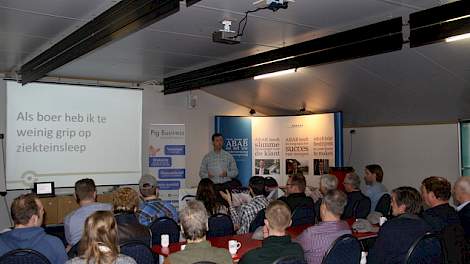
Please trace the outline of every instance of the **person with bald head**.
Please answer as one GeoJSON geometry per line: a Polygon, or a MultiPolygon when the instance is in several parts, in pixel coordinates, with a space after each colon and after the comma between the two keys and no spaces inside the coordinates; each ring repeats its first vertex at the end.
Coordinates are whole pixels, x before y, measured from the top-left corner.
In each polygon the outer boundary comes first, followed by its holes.
{"type": "Polygon", "coordinates": [[[465,236],[468,242],[470,239],[470,176],[463,176],[457,180],[454,186],[454,200],[457,207],[458,214],[462,225],[465,231],[465,236]]]}

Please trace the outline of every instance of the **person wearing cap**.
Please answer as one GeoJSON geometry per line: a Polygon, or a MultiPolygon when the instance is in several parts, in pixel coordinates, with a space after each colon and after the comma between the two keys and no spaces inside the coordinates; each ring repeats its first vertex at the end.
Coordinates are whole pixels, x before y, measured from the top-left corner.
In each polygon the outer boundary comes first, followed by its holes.
{"type": "Polygon", "coordinates": [[[161,217],[167,217],[172,219],[177,222],[179,221],[177,211],[173,205],[168,201],[164,201],[158,198],[158,187],[156,178],[151,175],[147,174],[142,176],[139,182],[139,188],[143,201],[140,205],[137,213],[139,221],[141,224],[148,227],[152,224],[152,222],[161,217]]]}
{"type": "Polygon", "coordinates": [[[85,178],[80,180],[75,183],[75,189],[74,196],[76,200],[80,207],[74,211],[68,214],[64,219],[64,229],[65,237],[70,248],[71,247],[77,244],[80,240],[82,236],[83,232],[84,225],[86,218],[92,214],[97,211],[112,211],[112,205],[105,203],[100,203],[96,202],[97,193],[95,183],[92,179],[85,178]]]}
{"type": "Polygon", "coordinates": [[[205,155],[201,163],[199,174],[201,179],[208,178],[212,180],[215,184],[219,184],[228,182],[237,177],[238,173],[237,166],[235,160],[232,155],[228,152],[222,149],[223,144],[224,142],[223,137],[220,133],[216,133],[212,135],[213,152],[211,151],[205,155]]]}

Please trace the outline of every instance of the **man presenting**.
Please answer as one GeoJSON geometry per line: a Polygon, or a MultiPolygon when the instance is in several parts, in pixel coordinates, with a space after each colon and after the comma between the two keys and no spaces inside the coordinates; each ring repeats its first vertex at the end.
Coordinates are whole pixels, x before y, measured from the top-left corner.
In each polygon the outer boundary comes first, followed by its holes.
{"type": "Polygon", "coordinates": [[[238,171],[235,160],[231,154],[222,149],[223,143],[223,137],[220,133],[216,133],[212,135],[213,152],[212,151],[205,155],[202,161],[199,174],[201,178],[207,178],[211,179],[215,183],[224,183],[229,181],[234,178],[238,175],[238,171]]]}

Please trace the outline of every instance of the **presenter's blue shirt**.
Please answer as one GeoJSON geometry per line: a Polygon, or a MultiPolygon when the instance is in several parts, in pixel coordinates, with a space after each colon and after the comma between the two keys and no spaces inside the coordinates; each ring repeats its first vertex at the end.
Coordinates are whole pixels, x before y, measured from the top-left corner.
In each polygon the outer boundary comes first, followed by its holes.
{"type": "Polygon", "coordinates": [[[202,161],[199,174],[201,178],[206,178],[210,178],[214,183],[224,183],[229,181],[233,178],[236,178],[238,174],[237,166],[235,160],[231,154],[226,151],[222,149],[219,153],[212,151],[205,155],[202,161]],[[227,172],[227,177],[218,176],[225,171],[227,172]],[[209,177],[209,173],[214,176],[209,177]]]}
{"type": "Polygon", "coordinates": [[[69,245],[74,245],[80,241],[82,236],[83,231],[86,218],[92,214],[97,211],[111,211],[112,209],[111,204],[103,203],[93,203],[81,207],[70,213],[64,218],[64,231],[66,239],[69,245]]]}
{"type": "Polygon", "coordinates": [[[26,228],[17,228],[0,235],[0,256],[12,250],[19,249],[31,249],[37,251],[46,257],[53,264],[62,264],[66,262],[68,258],[63,243],[59,238],[46,234],[43,228],[39,227],[30,227],[26,228]]]}

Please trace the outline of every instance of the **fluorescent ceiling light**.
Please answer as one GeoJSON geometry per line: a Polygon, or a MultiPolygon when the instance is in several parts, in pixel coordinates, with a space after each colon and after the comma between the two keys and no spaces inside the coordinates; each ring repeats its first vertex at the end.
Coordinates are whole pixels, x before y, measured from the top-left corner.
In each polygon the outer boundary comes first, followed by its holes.
{"type": "Polygon", "coordinates": [[[290,74],[296,72],[296,69],[287,69],[289,70],[285,70],[271,73],[259,75],[254,77],[254,80],[262,79],[267,78],[275,77],[283,75],[290,74]]]}
{"type": "Polygon", "coordinates": [[[466,33],[466,34],[459,35],[447,38],[446,39],[445,41],[448,42],[450,42],[464,39],[469,38],[470,38],[470,33],[466,33]]]}

